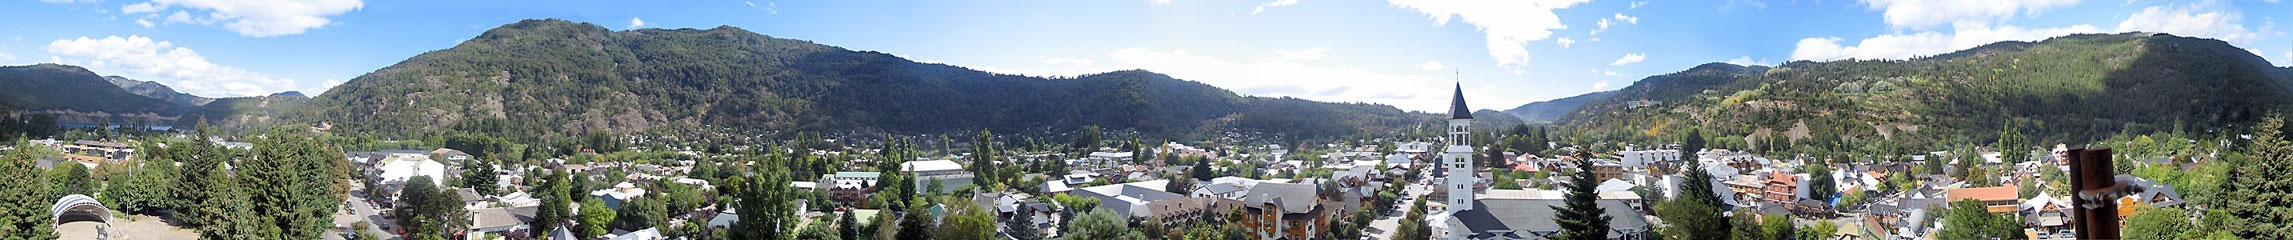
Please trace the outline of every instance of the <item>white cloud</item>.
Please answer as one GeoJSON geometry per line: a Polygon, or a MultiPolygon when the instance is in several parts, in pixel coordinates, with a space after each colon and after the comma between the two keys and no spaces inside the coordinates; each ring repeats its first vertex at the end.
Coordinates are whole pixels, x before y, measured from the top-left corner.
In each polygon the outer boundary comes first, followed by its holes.
{"type": "Polygon", "coordinates": [[[2080,33],[2099,33],[2104,31],[2088,24],[2057,28],[2028,29],[2012,26],[1991,27],[1960,24],[1949,34],[1931,31],[1911,33],[1885,34],[1860,40],[1853,46],[1842,45],[1842,39],[1837,37],[1802,38],[1797,44],[1790,59],[1824,61],[1846,59],[1903,59],[1940,54],[2002,41],[2035,41],[2056,36],[2080,33]]]}
{"type": "Polygon", "coordinates": [[[639,28],[645,26],[646,24],[641,18],[637,18],[633,17],[630,21],[628,28],[633,29],[639,28]]]}
{"type": "Polygon", "coordinates": [[[1554,41],[1559,44],[1564,48],[1569,48],[1572,44],[1576,42],[1576,41],[1566,37],[1559,37],[1554,41]]]}
{"type": "Polygon", "coordinates": [[[767,4],[760,6],[756,4],[752,1],[744,1],[743,3],[749,7],[756,8],[767,11],[770,14],[777,15],[777,7],[775,3],[771,2],[767,2],[767,4]]]}
{"type": "Polygon", "coordinates": [[[1597,82],[1592,85],[1592,89],[1596,91],[1603,90],[1607,90],[1605,89],[1609,86],[1609,82],[1604,80],[1604,81],[1597,82]]]}
{"type": "Polygon", "coordinates": [[[149,28],[154,27],[156,24],[148,20],[142,19],[138,19],[134,21],[136,24],[149,28]]]}
{"type": "Polygon", "coordinates": [[[1157,4],[1167,4],[1172,2],[1172,0],[1151,0],[1150,2],[1157,4]]]}
{"type": "Polygon", "coordinates": [[[1430,71],[1434,71],[1447,69],[1447,66],[1437,61],[1432,61],[1430,60],[1418,66],[1421,70],[1430,71]]]}
{"type": "Polygon", "coordinates": [[[1614,19],[1625,22],[1631,24],[1636,25],[1638,18],[1636,17],[1626,15],[1622,13],[1616,13],[1613,17],[1614,19]]]}
{"type": "Polygon", "coordinates": [[[203,12],[199,20],[202,24],[216,23],[243,36],[256,37],[267,37],[298,34],[334,23],[328,17],[363,8],[363,0],[154,0],[149,2],[127,5],[122,8],[122,12],[131,13],[157,12],[174,6],[203,12]]]}
{"type": "Polygon", "coordinates": [[[95,71],[108,74],[119,73],[143,79],[163,81],[174,81],[168,86],[196,95],[214,97],[255,96],[265,95],[282,90],[299,90],[296,80],[216,64],[208,61],[192,49],[175,46],[169,42],[132,35],[124,38],[116,36],[97,39],[82,37],[75,39],[62,39],[51,42],[45,49],[52,54],[51,61],[64,64],[80,65],[95,71]]]}
{"type": "Polygon", "coordinates": [[[1531,41],[1542,40],[1551,36],[1553,31],[1567,29],[1553,10],[1566,8],[1590,0],[1533,0],[1525,1],[1469,0],[1450,1],[1444,0],[1387,0],[1391,6],[1414,10],[1427,15],[1437,24],[1444,25],[1453,17],[1461,19],[1465,23],[1474,25],[1485,34],[1486,45],[1496,64],[1518,75],[1532,57],[1526,46],[1531,41]]]}
{"type": "Polygon", "coordinates": [[[1602,18],[1597,21],[1597,28],[1591,31],[1591,34],[1597,34],[1601,31],[1608,29],[1612,24],[1611,19],[1606,18],[1602,18]]]}
{"type": "Polygon", "coordinates": [[[178,11],[165,18],[166,23],[194,23],[205,24],[193,18],[188,12],[184,11],[178,11]]]}
{"type": "Polygon", "coordinates": [[[1619,75],[1619,74],[1613,71],[1602,71],[1601,74],[1605,76],[1615,76],[1619,75]]]}
{"type": "Polygon", "coordinates": [[[333,88],[343,83],[343,80],[333,79],[327,79],[320,82],[320,84],[314,88],[302,90],[300,91],[308,96],[315,96],[323,94],[329,91],[333,88]]]}
{"type": "Polygon", "coordinates": [[[1649,1],[1633,1],[1629,3],[1629,7],[1633,9],[1641,8],[1649,3],[1649,1]]]}
{"type": "Polygon", "coordinates": [[[1724,62],[1737,65],[1750,66],[1758,65],[1761,66],[1772,66],[1772,64],[1767,62],[1763,60],[1755,60],[1748,56],[1742,56],[1742,57],[1731,59],[1724,62]]]}
{"type": "Polygon", "coordinates": [[[99,1],[97,0],[40,0],[41,2],[58,4],[81,3],[94,3],[99,1]]]}
{"type": "Polygon", "coordinates": [[[1883,10],[1884,22],[1890,26],[1915,29],[1928,29],[1953,24],[1969,23],[1985,25],[2010,19],[2019,14],[2036,15],[2050,9],[2077,5],[2082,0],[1860,0],[1874,10],[1883,10]]]}
{"type": "Polygon", "coordinates": [[[1273,51],[1284,60],[1315,60],[1324,58],[1331,49],[1325,48],[1307,48],[1309,49],[1291,50],[1278,49],[1273,51]]]}
{"type": "Polygon", "coordinates": [[[1612,66],[1619,66],[1637,63],[1641,62],[1645,60],[1645,55],[1640,53],[1628,53],[1616,60],[1611,63],[1612,66]]]}
{"type": "Polygon", "coordinates": [[[1294,5],[1299,3],[1299,0],[1274,0],[1274,1],[1261,4],[1254,9],[1252,13],[1253,15],[1264,12],[1267,8],[1289,6],[1294,5]]]}
{"type": "Polygon", "coordinates": [[[149,2],[139,3],[122,6],[122,13],[131,14],[151,12],[155,12],[161,9],[161,6],[149,2]]]}
{"type": "Polygon", "coordinates": [[[2135,31],[2160,32],[2186,36],[2214,38],[2238,45],[2247,45],[2265,37],[2265,33],[2247,31],[2245,27],[2239,24],[2242,15],[2234,12],[2200,10],[2198,6],[2175,7],[2151,6],[2128,17],[2117,25],[2115,31],[2122,32],[2135,31]]]}

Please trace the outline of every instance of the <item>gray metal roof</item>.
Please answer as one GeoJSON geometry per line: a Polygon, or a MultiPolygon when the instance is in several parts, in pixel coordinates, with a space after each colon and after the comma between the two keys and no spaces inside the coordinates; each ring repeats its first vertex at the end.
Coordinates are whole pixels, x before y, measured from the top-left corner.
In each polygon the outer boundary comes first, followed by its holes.
{"type": "MultiPolygon", "coordinates": [[[[1555,220],[1557,213],[1553,208],[1565,206],[1564,200],[1550,199],[1482,199],[1474,201],[1474,209],[1457,213],[1451,217],[1464,224],[1467,231],[1483,234],[1499,233],[1514,234],[1521,232],[1558,232],[1560,228],[1555,220]]],[[[1648,228],[1648,222],[1629,205],[1622,201],[1614,200],[1602,200],[1597,203],[1610,218],[1609,227],[1613,229],[1635,229],[1644,230],[1648,228]]],[[[1610,237],[1620,237],[1620,233],[1612,231],[1610,237]]]]}
{"type": "Polygon", "coordinates": [[[1258,206],[1266,204],[1273,204],[1282,208],[1288,213],[1304,213],[1312,211],[1318,199],[1316,193],[1317,189],[1316,185],[1289,183],[1260,183],[1250,189],[1243,203],[1253,206],[1258,206]]]}

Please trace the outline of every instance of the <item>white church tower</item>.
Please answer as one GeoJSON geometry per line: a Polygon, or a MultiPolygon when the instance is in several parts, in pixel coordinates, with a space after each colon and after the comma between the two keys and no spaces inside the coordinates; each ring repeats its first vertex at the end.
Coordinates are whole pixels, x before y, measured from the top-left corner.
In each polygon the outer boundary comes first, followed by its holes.
{"type": "Polygon", "coordinates": [[[1451,213],[1472,210],[1476,187],[1476,179],[1473,156],[1476,152],[1469,141],[1469,129],[1472,119],[1472,111],[1466,104],[1462,96],[1461,84],[1458,84],[1450,111],[1449,129],[1447,139],[1448,145],[1442,155],[1445,160],[1442,167],[1448,169],[1446,173],[1447,181],[1443,184],[1447,197],[1447,210],[1451,213]]]}

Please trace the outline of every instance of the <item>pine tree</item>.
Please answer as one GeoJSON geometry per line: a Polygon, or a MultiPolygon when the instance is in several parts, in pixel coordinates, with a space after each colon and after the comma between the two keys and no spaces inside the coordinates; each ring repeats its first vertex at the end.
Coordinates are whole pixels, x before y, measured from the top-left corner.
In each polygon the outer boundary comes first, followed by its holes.
{"type": "Polygon", "coordinates": [[[1578,158],[1575,164],[1577,168],[1564,196],[1564,206],[1555,206],[1551,207],[1556,213],[1555,220],[1561,229],[1557,239],[1594,240],[1606,239],[1608,233],[1610,229],[1609,222],[1613,216],[1607,216],[1598,203],[1599,197],[1596,191],[1597,183],[1592,172],[1592,163],[1589,158],[1578,158]]]}
{"type": "Polygon", "coordinates": [[[2227,205],[2225,209],[2233,215],[2242,218],[2232,222],[2232,230],[2243,239],[2293,239],[2293,177],[2286,177],[2293,174],[2293,142],[2288,142],[2283,133],[2285,126],[2282,115],[2272,114],[2254,129],[2249,156],[2231,156],[2229,166],[2237,166],[2227,174],[2222,189],[2228,191],[2223,197],[2227,205]]]}
{"type": "Polygon", "coordinates": [[[1701,152],[1705,146],[1705,140],[1701,134],[1700,128],[1691,128],[1687,135],[1682,139],[1682,143],[1679,152],[1681,161],[1685,161],[1692,164],[1699,161],[1699,157],[1698,152],[1701,152]]]}
{"type": "Polygon", "coordinates": [[[1020,207],[1011,219],[1007,220],[1004,224],[1006,229],[1005,233],[1016,240],[1037,240],[1042,238],[1041,232],[1033,221],[1036,212],[1032,208],[1026,207],[1020,207]]]}
{"type": "MultiPolygon", "coordinates": [[[[4,156],[0,156],[0,193],[12,193],[0,195],[0,239],[14,240],[23,239],[55,239],[50,209],[54,199],[42,199],[42,193],[48,192],[48,182],[34,164],[35,162],[26,149],[7,150],[4,156]]],[[[11,145],[20,148],[33,147],[26,142],[17,139],[11,145]]]]}
{"type": "Polygon", "coordinates": [[[237,177],[229,176],[220,169],[209,169],[211,176],[202,185],[207,185],[216,192],[214,196],[196,204],[193,208],[198,209],[211,218],[208,223],[198,228],[202,239],[267,239],[261,236],[272,236],[276,231],[263,225],[262,220],[254,211],[251,201],[245,198],[248,190],[239,184],[237,177]]]}
{"type": "Polygon", "coordinates": [[[1702,144],[1700,130],[1691,129],[1689,136],[1683,139],[1682,157],[1686,164],[1680,172],[1682,176],[1677,198],[1659,206],[1657,213],[1669,222],[1684,222],[1680,224],[1671,224],[1665,232],[1668,237],[1695,239],[1723,239],[1729,234],[1731,222],[1722,217],[1722,212],[1727,206],[1723,199],[1712,190],[1715,179],[1700,161],[1695,160],[1693,152],[1700,151],[1702,144]]]}
{"type": "Polygon", "coordinates": [[[274,132],[256,142],[255,156],[244,162],[238,173],[246,176],[240,180],[247,188],[257,221],[269,232],[277,234],[274,239],[310,239],[321,238],[326,230],[332,227],[332,215],[341,205],[340,179],[345,179],[347,174],[334,167],[345,159],[341,151],[313,134],[274,132]]]}
{"type": "Polygon", "coordinates": [[[837,230],[841,240],[858,240],[861,236],[860,229],[852,211],[847,211],[839,215],[837,222],[837,230]]]}

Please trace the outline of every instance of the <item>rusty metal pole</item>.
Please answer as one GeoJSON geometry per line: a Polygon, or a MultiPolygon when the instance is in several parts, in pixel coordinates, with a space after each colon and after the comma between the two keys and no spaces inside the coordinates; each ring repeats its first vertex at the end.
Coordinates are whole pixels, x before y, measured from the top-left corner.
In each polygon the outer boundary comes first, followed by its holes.
{"type": "Polygon", "coordinates": [[[2116,181],[2110,148],[2091,149],[2081,148],[2067,151],[2072,158],[2070,182],[2076,193],[2073,199],[2075,221],[2077,221],[2075,235],[2079,239],[2121,239],[2118,211],[2115,194],[2108,194],[2123,189],[2124,185],[2116,181]]]}

